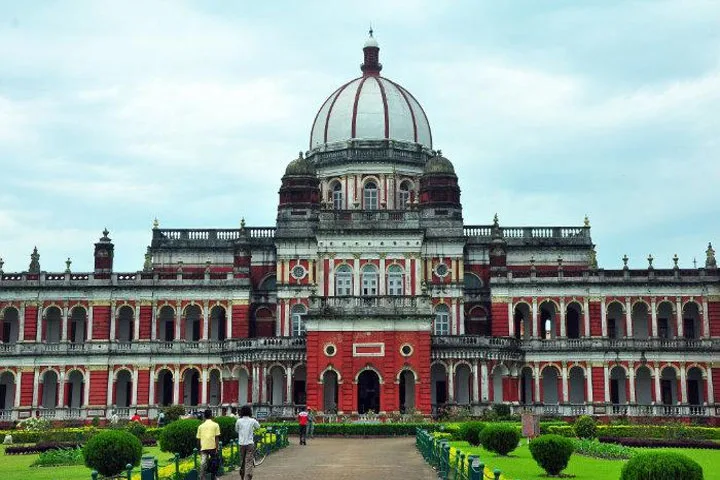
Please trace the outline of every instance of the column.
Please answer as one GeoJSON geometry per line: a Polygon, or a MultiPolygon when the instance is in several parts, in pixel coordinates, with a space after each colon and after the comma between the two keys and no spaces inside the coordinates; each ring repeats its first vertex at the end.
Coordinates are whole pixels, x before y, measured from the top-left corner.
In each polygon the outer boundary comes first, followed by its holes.
{"type": "Polygon", "coordinates": [[[360,296],[361,288],[360,281],[360,263],[359,256],[355,256],[353,263],[353,296],[360,296]]]}
{"type": "Polygon", "coordinates": [[[515,331],[515,323],[514,319],[512,299],[510,299],[507,305],[508,307],[508,318],[509,330],[508,330],[510,338],[514,338],[516,334],[515,331]]]}
{"type": "Polygon", "coordinates": [[[57,406],[63,407],[65,403],[65,380],[66,382],[65,376],[65,372],[61,370],[58,380],[58,386],[57,390],[58,392],[57,396],[56,401],[57,406]]]}
{"type": "Polygon", "coordinates": [[[38,407],[39,401],[39,379],[39,372],[37,368],[34,369],[33,390],[33,396],[32,405],[33,409],[38,407]]]}
{"type": "MultiPolygon", "coordinates": [[[[484,403],[488,401],[489,388],[489,384],[488,371],[487,363],[483,361],[480,365],[481,381],[481,386],[482,398],[484,403]]],[[[474,365],[474,370],[477,371],[476,365],[474,365]]]]}
{"type": "MultiPolygon", "coordinates": [[[[155,405],[156,403],[155,393],[156,377],[156,372],[155,367],[151,366],[149,373],[149,405],[155,405]]],[[[153,310],[154,312],[154,307],[153,310]]]]}
{"type": "Polygon", "coordinates": [[[411,295],[417,295],[421,290],[421,283],[425,280],[422,274],[421,259],[420,255],[418,255],[417,258],[411,257],[413,259],[415,270],[415,291],[411,295]]]}
{"type": "Polygon", "coordinates": [[[658,334],[657,312],[656,299],[655,297],[651,297],[651,335],[653,338],[657,338],[658,334]]]}
{"type": "Polygon", "coordinates": [[[658,366],[656,365],[654,369],[655,387],[655,403],[657,404],[661,404],[662,402],[661,391],[661,386],[660,371],[658,366]]]}
{"type": "Polygon", "coordinates": [[[65,343],[68,339],[67,333],[68,327],[68,307],[64,306],[62,309],[61,333],[61,341],[65,343]]]}
{"type": "MultiPolygon", "coordinates": [[[[157,318],[158,314],[157,309],[157,305],[155,301],[152,302],[151,313],[151,341],[155,341],[157,338],[157,318]]],[[[154,402],[154,399],[150,400],[154,402]]],[[[153,383],[155,382],[150,382],[153,383]]]]}
{"type": "Polygon", "coordinates": [[[38,304],[37,316],[36,335],[36,342],[39,343],[42,341],[43,313],[44,308],[40,301],[38,304]]]}
{"type": "Polygon", "coordinates": [[[608,364],[604,365],[604,391],[605,403],[610,403],[610,380],[609,369],[608,364]]]}
{"type": "MultiPolygon", "coordinates": [[[[139,377],[137,368],[134,368],[132,375],[132,382],[131,405],[137,405],[138,395],[138,379],[139,377]]],[[[152,403],[152,399],[151,399],[149,403],[152,403]]]]}
{"type": "Polygon", "coordinates": [[[259,382],[260,384],[259,365],[252,365],[252,388],[251,399],[253,404],[259,403],[259,382]]]}
{"type": "Polygon", "coordinates": [[[681,395],[680,399],[680,403],[684,405],[688,403],[687,396],[687,388],[686,371],[686,367],[685,363],[681,363],[680,368],[680,384],[681,388],[680,391],[681,395]]]}
{"type": "Polygon", "coordinates": [[[140,339],[140,307],[141,303],[138,299],[135,303],[135,307],[133,310],[133,333],[132,339],[136,341],[140,339]]]}
{"type": "Polygon", "coordinates": [[[180,393],[179,389],[181,381],[179,369],[178,367],[175,367],[173,373],[173,404],[177,406],[180,402],[180,393]]]}
{"type": "Polygon", "coordinates": [[[18,341],[21,342],[25,341],[24,333],[25,329],[25,305],[24,303],[20,305],[19,314],[19,319],[18,326],[19,324],[18,341]]]}
{"type": "Polygon", "coordinates": [[[537,298],[533,296],[532,301],[532,338],[539,338],[538,327],[538,309],[537,298]]]}
{"type": "Polygon", "coordinates": [[[603,338],[608,338],[607,319],[607,313],[606,302],[605,297],[601,297],[600,301],[601,311],[601,334],[603,338]]]}
{"type": "Polygon", "coordinates": [[[633,338],[632,310],[632,306],[629,298],[627,296],[625,300],[626,333],[625,338],[633,338]]]}
{"type": "Polygon", "coordinates": [[[636,397],[636,392],[635,371],[634,364],[630,363],[628,368],[629,392],[629,400],[631,404],[637,404],[636,397]]]}
{"type": "Polygon", "coordinates": [[[378,283],[379,281],[378,290],[380,296],[387,295],[386,290],[386,255],[381,253],[379,260],[379,268],[378,283]]]}
{"type": "Polygon", "coordinates": [[[15,390],[14,407],[16,408],[20,407],[22,386],[23,369],[17,369],[15,377],[15,390]]]}
{"type": "Polygon", "coordinates": [[[562,403],[569,403],[569,397],[568,374],[568,370],[566,362],[562,362],[562,369],[561,373],[562,381],[562,403]]]}
{"type": "Polygon", "coordinates": [[[203,324],[202,331],[202,335],[201,340],[207,341],[209,337],[209,305],[206,299],[203,303],[203,319],[202,317],[203,324]]]}
{"type": "MultiPolygon", "coordinates": [[[[230,339],[233,338],[232,325],[232,301],[229,301],[227,306],[226,313],[226,338],[230,339]]],[[[279,325],[280,320],[278,317],[276,324],[279,325]]]]}
{"type": "Polygon", "coordinates": [[[455,367],[453,361],[449,362],[448,377],[448,399],[449,403],[454,403],[454,377],[455,373],[454,371],[455,367]]]}
{"type": "Polygon", "coordinates": [[[207,399],[208,393],[207,389],[208,385],[208,373],[206,367],[202,367],[201,372],[201,405],[207,405],[207,399]]]}
{"type": "Polygon", "coordinates": [[[292,368],[291,364],[287,364],[285,367],[286,386],[285,399],[286,399],[285,404],[293,404],[292,397],[292,368]]]}
{"type": "MultiPolygon", "coordinates": [[[[86,377],[84,383],[84,390],[82,399],[81,404],[81,408],[85,405],[89,405],[90,393],[90,371],[86,369],[85,373],[86,377]]],[[[112,372],[109,372],[109,378],[112,377],[112,372]]]]}
{"type": "Polygon", "coordinates": [[[334,276],[335,268],[335,260],[333,256],[329,254],[327,263],[328,267],[327,276],[328,279],[327,284],[327,289],[326,296],[335,296],[335,280],[334,276]]]}
{"type": "Polygon", "coordinates": [[[458,305],[457,312],[458,310],[458,335],[465,335],[465,329],[464,314],[465,316],[464,307],[464,297],[459,297],[457,301],[458,305]]]}
{"type": "Polygon", "coordinates": [[[262,404],[268,403],[267,394],[267,375],[266,368],[264,364],[263,364],[258,367],[259,369],[259,384],[258,386],[260,390],[260,400],[262,404]]]}
{"type": "Polygon", "coordinates": [[[590,321],[589,302],[586,296],[583,300],[584,325],[584,334],[583,336],[587,337],[591,337],[590,326],[590,321]]]}
{"type": "Polygon", "coordinates": [[[112,301],[110,308],[110,324],[109,337],[110,341],[115,341],[117,337],[116,336],[116,302],[112,301]]]}
{"type": "MultiPolygon", "coordinates": [[[[106,403],[109,408],[113,405],[113,388],[115,381],[113,369],[109,369],[107,379],[107,399],[106,403]]],[[[86,386],[87,384],[90,382],[86,382],[86,386]]]]}
{"type": "Polygon", "coordinates": [[[93,322],[94,314],[94,308],[92,304],[93,303],[90,303],[88,311],[87,327],[87,331],[86,335],[88,340],[92,340],[93,336],[93,328],[94,320],[93,322]]]}
{"type": "Polygon", "coordinates": [[[458,335],[457,322],[457,300],[453,298],[450,302],[450,313],[449,311],[450,319],[450,335],[458,335]]]}
{"type": "MultiPolygon", "coordinates": [[[[176,315],[175,326],[175,332],[174,336],[175,342],[181,338],[181,324],[183,319],[181,302],[176,302],[176,307],[175,311],[176,315]]],[[[187,332],[185,332],[185,333],[187,337],[187,332]]],[[[173,402],[176,404],[178,402],[173,402]]]]}
{"type": "Polygon", "coordinates": [[[709,338],[710,336],[709,314],[707,298],[703,296],[702,303],[702,307],[703,327],[702,338],[709,338]]]}
{"type": "MultiPolygon", "coordinates": [[[[709,405],[715,405],[714,396],[714,387],[713,380],[712,367],[708,365],[707,370],[707,374],[705,378],[706,382],[707,396],[706,403],[709,405]]],[[[17,403],[19,406],[19,399],[17,403]]]]}
{"type": "Polygon", "coordinates": [[[682,316],[682,311],[681,298],[676,296],[676,311],[677,333],[677,337],[682,338],[684,335],[684,328],[682,316]]]}
{"type": "Polygon", "coordinates": [[[561,297],[560,302],[560,337],[565,339],[566,335],[566,312],[565,299],[561,297]]]}
{"type": "Polygon", "coordinates": [[[532,369],[533,374],[534,388],[535,389],[534,396],[534,403],[541,403],[540,386],[540,370],[536,364],[532,369]]]}
{"type": "MultiPolygon", "coordinates": [[[[472,403],[479,403],[480,397],[480,386],[478,374],[478,362],[479,361],[475,360],[472,365],[473,385],[473,392],[472,403]]],[[[485,391],[483,388],[482,393],[483,402],[487,396],[485,391]]],[[[483,361],[483,365],[487,368],[484,362],[483,361]]]]}
{"type": "Polygon", "coordinates": [[[592,364],[586,364],[586,369],[584,378],[587,386],[587,391],[586,404],[590,404],[594,403],[593,386],[593,377],[592,379],[593,371],[592,364]]]}

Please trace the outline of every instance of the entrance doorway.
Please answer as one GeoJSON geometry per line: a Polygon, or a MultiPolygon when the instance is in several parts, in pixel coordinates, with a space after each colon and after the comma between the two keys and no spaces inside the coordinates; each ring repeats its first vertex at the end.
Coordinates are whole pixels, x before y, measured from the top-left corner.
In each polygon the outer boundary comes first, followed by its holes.
{"type": "Polygon", "coordinates": [[[358,413],[363,414],[371,410],[376,413],[379,412],[380,406],[380,387],[378,375],[373,370],[365,370],[358,376],[358,413]]]}

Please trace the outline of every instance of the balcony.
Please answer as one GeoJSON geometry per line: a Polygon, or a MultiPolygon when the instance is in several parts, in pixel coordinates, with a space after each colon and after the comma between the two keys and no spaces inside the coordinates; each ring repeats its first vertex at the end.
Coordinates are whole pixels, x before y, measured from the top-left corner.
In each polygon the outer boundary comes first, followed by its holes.
{"type": "Polygon", "coordinates": [[[520,359],[523,353],[520,347],[520,343],[516,339],[507,337],[493,337],[470,335],[461,335],[457,336],[432,336],[432,359],[455,358],[511,359],[520,359]]]}
{"type": "MultiPolygon", "coordinates": [[[[591,243],[590,227],[528,226],[524,227],[499,227],[502,235],[508,245],[586,245],[590,247],[591,243]]],[[[489,242],[492,234],[492,226],[484,225],[466,225],[464,228],[464,235],[474,243],[482,243],[489,242]]]]}
{"type": "Polygon", "coordinates": [[[336,297],[311,297],[310,306],[310,315],[323,317],[346,316],[358,316],[362,317],[375,316],[433,316],[431,303],[429,297],[408,296],[369,296],[365,297],[345,296],[336,297]]]}
{"type": "Polygon", "coordinates": [[[556,339],[529,339],[521,341],[520,348],[526,352],[559,351],[607,351],[611,350],[630,351],[701,351],[705,352],[720,351],[720,339],[696,339],[676,338],[672,339],[656,338],[641,339],[633,338],[616,339],[604,338],[582,338],[576,339],[558,338],[556,339]]]}
{"type": "Polygon", "coordinates": [[[321,230],[369,230],[420,229],[419,222],[420,219],[419,212],[415,210],[325,210],[320,212],[319,219],[319,226],[321,230]]]}

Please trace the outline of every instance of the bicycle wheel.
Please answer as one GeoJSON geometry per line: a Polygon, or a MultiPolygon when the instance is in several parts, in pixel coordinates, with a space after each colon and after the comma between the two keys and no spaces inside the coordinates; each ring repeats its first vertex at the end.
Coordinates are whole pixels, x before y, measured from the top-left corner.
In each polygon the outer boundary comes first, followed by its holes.
{"type": "Polygon", "coordinates": [[[254,466],[258,466],[261,465],[267,456],[267,452],[264,445],[260,444],[261,445],[257,445],[254,452],[253,459],[254,466]]]}

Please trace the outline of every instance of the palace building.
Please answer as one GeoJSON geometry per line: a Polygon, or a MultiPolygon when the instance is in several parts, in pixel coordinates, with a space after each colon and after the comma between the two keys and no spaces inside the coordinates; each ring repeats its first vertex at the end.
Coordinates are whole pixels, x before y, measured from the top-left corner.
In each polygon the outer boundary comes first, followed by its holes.
{"type": "Polygon", "coordinates": [[[281,181],[275,226],[228,229],[169,229],[155,223],[142,270],[118,273],[113,267],[114,245],[106,230],[94,245],[94,271],[46,272],[41,267],[39,252],[33,251],[28,271],[0,273],[0,421],[10,421],[37,415],[55,420],[105,418],[112,411],[155,418],[160,407],[172,404],[220,409],[249,403],[264,414],[289,417],[302,405],[327,413],[362,414],[369,412],[434,414],[443,405],[469,406],[476,414],[495,403],[508,404],[513,410],[560,416],[709,417],[714,422],[720,412],[720,276],[712,246],[708,245],[706,261],[694,268],[654,268],[652,256],[644,269],[605,269],[598,267],[589,222],[576,226],[505,226],[497,216],[487,225],[465,225],[457,176],[451,161],[435,149],[429,119],[418,100],[401,85],[380,74],[379,47],[371,33],[364,46],[361,75],[338,87],[320,106],[310,130],[309,149],[290,162],[281,181]]]}

